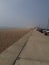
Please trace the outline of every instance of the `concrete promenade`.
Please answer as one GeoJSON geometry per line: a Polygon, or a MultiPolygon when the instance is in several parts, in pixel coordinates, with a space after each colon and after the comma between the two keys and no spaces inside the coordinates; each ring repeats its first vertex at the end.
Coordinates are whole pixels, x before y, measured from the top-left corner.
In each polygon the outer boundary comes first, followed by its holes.
{"type": "Polygon", "coordinates": [[[46,36],[43,34],[34,30],[32,33],[32,35],[29,39],[25,47],[22,51],[17,60],[16,61],[15,65],[49,65],[49,36],[46,36]]]}
{"type": "Polygon", "coordinates": [[[49,65],[49,36],[45,36],[45,35],[35,30],[30,32],[22,38],[17,42],[15,43],[10,47],[2,53],[0,55],[0,65],[49,65]]]}

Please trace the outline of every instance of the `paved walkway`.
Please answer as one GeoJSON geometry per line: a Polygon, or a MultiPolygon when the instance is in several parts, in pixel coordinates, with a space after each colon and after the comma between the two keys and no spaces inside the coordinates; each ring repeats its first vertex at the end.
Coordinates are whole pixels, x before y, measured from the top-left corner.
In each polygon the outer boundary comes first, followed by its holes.
{"type": "Polygon", "coordinates": [[[34,31],[33,30],[32,35],[29,39],[26,46],[25,47],[22,51],[20,55],[16,61],[15,65],[49,65],[49,36],[44,36],[46,35],[39,33],[41,32],[34,31]]]}

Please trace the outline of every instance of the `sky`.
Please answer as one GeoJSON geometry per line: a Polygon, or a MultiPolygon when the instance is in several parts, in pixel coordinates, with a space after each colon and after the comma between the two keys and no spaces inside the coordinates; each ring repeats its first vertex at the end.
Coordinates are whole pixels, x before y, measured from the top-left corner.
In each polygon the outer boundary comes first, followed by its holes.
{"type": "Polygon", "coordinates": [[[1,26],[5,27],[3,26],[8,27],[23,27],[21,28],[25,27],[29,27],[30,29],[30,27],[39,26],[40,25],[42,27],[47,27],[48,23],[49,13],[49,0],[0,0],[0,28],[1,26]]]}

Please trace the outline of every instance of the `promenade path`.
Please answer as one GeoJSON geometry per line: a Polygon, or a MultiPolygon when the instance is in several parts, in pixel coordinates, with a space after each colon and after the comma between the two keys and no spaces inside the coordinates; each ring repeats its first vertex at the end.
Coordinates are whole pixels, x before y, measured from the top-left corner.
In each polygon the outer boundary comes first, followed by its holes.
{"type": "Polygon", "coordinates": [[[11,46],[3,52],[0,54],[0,65],[49,65],[49,36],[45,36],[45,35],[35,30],[31,31],[22,38],[17,42],[16,42],[11,46]]]}
{"type": "Polygon", "coordinates": [[[49,65],[49,36],[45,36],[45,35],[35,30],[32,32],[32,34],[29,39],[25,47],[24,48],[16,61],[15,65],[49,65]]]}

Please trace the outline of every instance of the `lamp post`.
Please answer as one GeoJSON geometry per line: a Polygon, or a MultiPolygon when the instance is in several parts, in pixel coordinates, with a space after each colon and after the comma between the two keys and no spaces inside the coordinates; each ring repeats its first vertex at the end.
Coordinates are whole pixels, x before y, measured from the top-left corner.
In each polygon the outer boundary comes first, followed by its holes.
{"type": "Polygon", "coordinates": [[[48,20],[48,24],[47,29],[49,29],[49,17],[48,20]]]}

